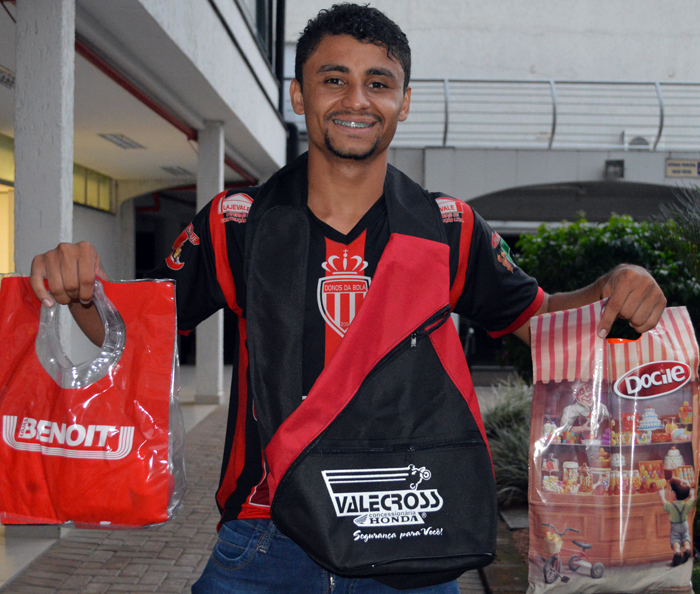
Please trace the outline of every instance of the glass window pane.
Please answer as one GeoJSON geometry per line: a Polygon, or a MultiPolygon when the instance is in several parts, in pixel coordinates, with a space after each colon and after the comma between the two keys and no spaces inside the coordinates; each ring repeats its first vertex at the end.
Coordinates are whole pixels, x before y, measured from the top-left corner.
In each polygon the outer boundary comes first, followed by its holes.
{"type": "Polygon", "coordinates": [[[87,173],[87,188],[86,205],[97,208],[99,207],[99,180],[100,176],[95,172],[88,170],[87,173]]]}
{"type": "Polygon", "coordinates": [[[86,169],[74,163],[73,170],[73,202],[84,205],[86,202],[86,169]]]}
{"type": "Polygon", "coordinates": [[[238,0],[239,4],[244,10],[251,23],[256,24],[256,4],[257,4],[256,0],[238,0]]]}
{"type": "Polygon", "coordinates": [[[0,179],[5,181],[14,182],[14,171],[15,167],[14,158],[14,140],[11,138],[0,134],[0,179]]]}
{"type": "Polygon", "coordinates": [[[99,187],[99,208],[106,211],[110,212],[112,211],[111,204],[111,179],[105,176],[101,176],[99,187]]]}
{"type": "Polygon", "coordinates": [[[14,192],[13,188],[0,184],[0,274],[14,272],[14,192]]]}

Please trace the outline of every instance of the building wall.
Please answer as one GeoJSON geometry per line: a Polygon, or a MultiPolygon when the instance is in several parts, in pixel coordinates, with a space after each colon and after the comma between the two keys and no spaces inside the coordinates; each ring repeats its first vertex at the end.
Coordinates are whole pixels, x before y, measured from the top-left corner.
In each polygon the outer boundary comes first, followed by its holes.
{"type": "MultiPolygon", "coordinates": [[[[629,81],[633,80],[680,81],[700,81],[700,63],[695,58],[700,50],[700,11],[695,0],[682,0],[673,3],[654,0],[580,0],[576,2],[504,0],[481,2],[474,0],[447,0],[440,2],[426,2],[422,0],[374,0],[370,4],[383,11],[400,25],[409,38],[413,56],[413,77],[425,78],[554,79],[629,81]]],[[[308,20],[322,8],[328,8],[333,2],[318,0],[288,0],[286,40],[295,41],[308,20]]]]}
{"type": "MultiPolygon", "coordinates": [[[[423,182],[429,189],[443,191],[467,201],[482,196],[510,188],[540,184],[548,184],[583,181],[605,181],[605,160],[624,160],[624,181],[660,185],[677,186],[689,182],[683,179],[666,177],[666,160],[673,154],[658,152],[567,151],[507,150],[489,150],[433,148],[425,150],[423,174],[423,182]]],[[[402,149],[396,149],[396,159],[404,158],[402,149]]]]}

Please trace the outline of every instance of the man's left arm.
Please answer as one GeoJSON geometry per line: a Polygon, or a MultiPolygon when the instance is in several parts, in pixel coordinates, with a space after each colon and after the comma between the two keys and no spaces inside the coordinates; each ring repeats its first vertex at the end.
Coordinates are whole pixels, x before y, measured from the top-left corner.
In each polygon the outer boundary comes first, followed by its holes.
{"type": "MultiPolygon", "coordinates": [[[[663,292],[654,279],[643,267],[627,264],[621,264],[588,286],[573,292],[546,295],[536,315],[581,307],[603,299],[607,299],[597,330],[599,337],[605,338],[617,317],[628,320],[633,329],[640,333],[647,331],[655,327],[661,316],[666,305],[666,299],[663,292]]],[[[530,345],[530,326],[529,321],[512,333],[530,345]]]]}

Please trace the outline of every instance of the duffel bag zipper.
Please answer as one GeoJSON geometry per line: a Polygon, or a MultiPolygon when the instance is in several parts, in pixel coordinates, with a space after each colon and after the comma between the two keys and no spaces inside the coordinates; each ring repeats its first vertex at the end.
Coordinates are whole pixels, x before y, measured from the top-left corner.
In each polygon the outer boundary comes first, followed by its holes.
{"type": "Polygon", "coordinates": [[[418,341],[429,335],[436,330],[450,318],[451,310],[449,304],[432,315],[416,329],[405,339],[398,344],[383,357],[365,378],[363,383],[367,382],[372,376],[380,370],[397,355],[408,349],[417,349],[418,341]]]}
{"type": "Polygon", "coordinates": [[[335,447],[331,446],[315,450],[316,454],[340,455],[345,454],[351,455],[362,454],[377,454],[408,453],[422,452],[437,449],[450,449],[470,447],[483,445],[483,440],[465,437],[456,441],[454,439],[446,440],[436,440],[416,445],[415,442],[399,444],[383,447],[378,447],[354,446],[350,444],[343,444],[342,447],[335,447]]]}

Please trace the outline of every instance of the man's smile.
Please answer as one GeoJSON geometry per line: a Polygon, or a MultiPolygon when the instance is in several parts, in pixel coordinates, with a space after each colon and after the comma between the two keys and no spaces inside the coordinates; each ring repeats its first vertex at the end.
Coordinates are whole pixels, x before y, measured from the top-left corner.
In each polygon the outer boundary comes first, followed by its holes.
{"type": "Polygon", "coordinates": [[[346,127],[358,129],[368,128],[374,125],[377,122],[372,122],[370,123],[353,121],[334,119],[332,123],[346,127]]]}

